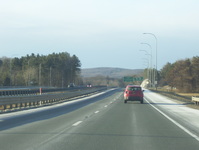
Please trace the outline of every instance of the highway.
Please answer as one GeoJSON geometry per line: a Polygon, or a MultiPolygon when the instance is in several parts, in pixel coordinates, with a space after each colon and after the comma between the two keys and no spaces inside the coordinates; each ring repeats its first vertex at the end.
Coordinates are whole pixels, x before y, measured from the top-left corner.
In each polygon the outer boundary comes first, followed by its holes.
{"type": "MultiPolygon", "coordinates": [[[[158,97],[147,90],[145,92],[145,100],[143,105],[138,102],[129,102],[124,105],[122,89],[113,89],[96,95],[52,106],[5,114],[0,114],[0,150],[103,150],[183,150],[198,150],[199,146],[199,133],[194,131],[199,131],[195,124],[189,126],[185,120],[178,118],[181,115],[174,116],[180,112],[172,113],[173,108],[179,107],[179,109],[185,106],[182,105],[176,105],[169,103],[168,104],[161,102],[162,98],[158,97]],[[168,108],[172,111],[167,112],[168,108]],[[158,99],[160,102],[156,103],[158,99]]],[[[188,116],[191,120],[192,115],[188,116]]]]}

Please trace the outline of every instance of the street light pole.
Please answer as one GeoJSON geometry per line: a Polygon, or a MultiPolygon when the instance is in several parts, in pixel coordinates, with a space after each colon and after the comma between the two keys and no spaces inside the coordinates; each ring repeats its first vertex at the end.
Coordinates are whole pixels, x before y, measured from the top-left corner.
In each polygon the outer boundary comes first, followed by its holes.
{"type": "Polygon", "coordinates": [[[145,58],[141,58],[146,61],[147,65],[147,73],[146,71],[147,76],[146,74],[147,79],[149,79],[149,59],[145,58]]]}
{"type": "Polygon", "coordinates": [[[142,34],[147,34],[151,35],[155,38],[156,42],[156,90],[157,88],[157,44],[158,46],[157,42],[158,44],[157,36],[156,38],[155,34],[151,33],[144,33],[142,34]]]}
{"type": "Polygon", "coordinates": [[[152,58],[152,54],[150,54],[145,50],[140,50],[138,51],[142,51],[146,52],[146,56],[147,54],[150,58],[151,57],[150,61],[151,59],[150,64],[150,71],[148,67],[148,74],[149,74],[148,78],[150,82],[150,84],[151,88],[153,84],[154,86],[154,75],[152,67],[152,58]]]}
{"type": "MultiPolygon", "coordinates": [[[[147,60],[148,65],[147,66],[147,79],[150,80],[150,76],[149,67],[149,59],[143,58],[143,59],[147,60]]],[[[140,50],[138,51],[142,51],[146,53],[146,55],[150,54],[145,50],[140,50]]]]}
{"type": "Polygon", "coordinates": [[[153,57],[152,52],[152,46],[150,44],[146,43],[141,43],[139,44],[148,45],[150,47],[151,51],[151,64],[150,65],[152,69],[152,61],[153,57]]]}
{"type": "Polygon", "coordinates": [[[146,43],[141,43],[139,44],[144,44],[149,46],[151,49],[152,51],[152,48],[150,44],[146,43]]]}
{"type": "Polygon", "coordinates": [[[147,55],[151,56],[150,63],[150,72],[151,76],[150,81],[151,85],[150,83],[151,88],[154,84],[155,79],[154,81],[155,76],[154,78],[155,75],[152,70],[153,66],[153,61],[152,63],[153,59],[152,46],[150,44],[146,43],[141,43],[139,44],[146,45],[149,47],[150,47],[151,53],[147,55]]]}

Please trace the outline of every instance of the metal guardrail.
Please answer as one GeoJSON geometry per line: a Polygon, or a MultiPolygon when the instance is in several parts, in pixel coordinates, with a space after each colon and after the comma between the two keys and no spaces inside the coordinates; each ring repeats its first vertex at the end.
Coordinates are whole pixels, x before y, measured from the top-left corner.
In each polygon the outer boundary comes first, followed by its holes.
{"type": "Polygon", "coordinates": [[[5,90],[0,90],[0,96],[8,96],[21,95],[36,94],[38,94],[40,92],[39,89],[40,88],[36,89],[17,89],[13,90],[9,89],[5,90]]]}
{"type": "Polygon", "coordinates": [[[11,109],[15,108],[20,109],[26,107],[35,107],[43,105],[46,105],[51,103],[67,101],[71,100],[71,98],[82,96],[87,96],[87,95],[107,89],[107,87],[95,87],[91,88],[87,88],[77,89],[73,91],[62,91],[54,93],[37,95],[33,95],[17,96],[1,96],[0,99],[0,111],[4,111],[8,109],[11,109]]]}
{"type": "Polygon", "coordinates": [[[199,97],[194,97],[193,95],[192,100],[197,106],[199,103],[199,97]]]}
{"type": "Polygon", "coordinates": [[[60,88],[44,87],[25,87],[23,88],[3,88],[5,89],[0,88],[0,96],[15,96],[20,95],[20,96],[24,95],[28,95],[30,94],[34,95],[42,93],[46,93],[60,91],[69,91],[74,90],[85,89],[88,87],[81,87],[65,88],[60,88]]]}

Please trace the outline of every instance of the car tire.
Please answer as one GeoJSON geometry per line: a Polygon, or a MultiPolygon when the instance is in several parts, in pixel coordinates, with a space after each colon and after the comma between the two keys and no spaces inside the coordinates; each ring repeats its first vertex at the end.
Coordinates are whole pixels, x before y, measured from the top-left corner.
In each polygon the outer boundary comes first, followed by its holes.
{"type": "Polygon", "coordinates": [[[143,99],[139,102],[142,104],[143,104],[143,99]]]}
{"type": "Polygon", "coordinates": [[[124,100],[124,103],[127,103],[127,100],[124,100]]]}

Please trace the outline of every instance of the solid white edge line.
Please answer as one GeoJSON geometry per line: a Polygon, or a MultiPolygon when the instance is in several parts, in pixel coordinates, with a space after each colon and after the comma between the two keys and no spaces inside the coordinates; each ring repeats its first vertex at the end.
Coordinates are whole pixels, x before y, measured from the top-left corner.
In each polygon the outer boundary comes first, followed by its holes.
{"type": "Polygon", "coordinates": [[[83,122],[81,121],[79,121],[75,123],[71,126],[77,126],[83,122]]]}
{"type": "Polygon", "coordinates": [[[145,99],[146,102],[155,109],[161,114],[176,125],[184,131],[194,138],[198,141],[199,141],[199,137],[193,133],[191,132],[186,128],[171,118],[156,107],[154,105],[150,104],[150,102],[149,101],[145,99]]]}

